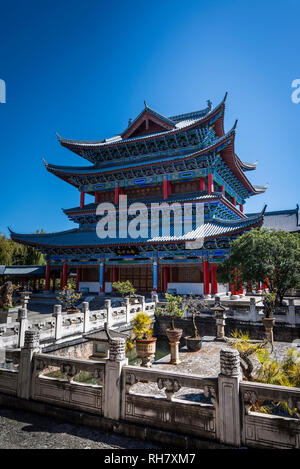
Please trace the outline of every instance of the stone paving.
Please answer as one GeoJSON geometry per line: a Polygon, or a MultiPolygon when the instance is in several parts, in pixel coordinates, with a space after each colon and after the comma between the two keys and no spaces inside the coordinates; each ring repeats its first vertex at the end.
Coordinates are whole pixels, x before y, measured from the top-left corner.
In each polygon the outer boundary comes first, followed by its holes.
{"type": "Polygon", "coordinates": [[[131,438],[114,434],[109,434],[97,429],[90,427],[66,423],[55,419],[24,411],[5,408],[0,408],[0,449],[151,449],[160,448],[160,446],[145,442],[141,440],[131,438]]]}

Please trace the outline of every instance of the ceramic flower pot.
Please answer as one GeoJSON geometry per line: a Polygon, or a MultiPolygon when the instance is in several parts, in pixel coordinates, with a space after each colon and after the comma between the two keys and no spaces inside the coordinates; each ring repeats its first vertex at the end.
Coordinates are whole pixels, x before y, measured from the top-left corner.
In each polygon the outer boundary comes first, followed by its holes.
{"type": "Polygon", "coordinates": [[[201,349],[202,345],[202,339],[201,337],[195,338],[191,336],[188,336],[184,339],[186,339],[186,344],[188,351],[193,352],[195,352],[201,349]]]}
{"type": "Polygon", "coordinates": [[[275,318],[271,317],[272,318],[266,318],[266,317],[262,319],[262,321],[264,325],[266,333],[266,337],[269,342],[273,343],[273,329],[275,322],[275,318]]]}
{"type": "Polygon", "coordinates": [[[151,367],[151,364],[150,359],[154,357],[156,352],[156,344],[157,338],[153,337],[146,339],[136,339],[135,343],[136,345],[136,349],[137,357],[142,359],[142,363],[141,366],[146,367],[151,367]]]}
{"type": "Polygon", "coordinates": [[[166,329],[166,334],[168,338],[170,343],[172,343],[179,342],[183,332],[183,329],[166,329]]]}

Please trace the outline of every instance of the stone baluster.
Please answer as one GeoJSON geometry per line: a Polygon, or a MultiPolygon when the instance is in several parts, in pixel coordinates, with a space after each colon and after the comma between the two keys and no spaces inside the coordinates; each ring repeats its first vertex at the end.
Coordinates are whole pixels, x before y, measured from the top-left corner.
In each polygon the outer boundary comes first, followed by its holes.
{"type": "Polygon", "coordinates": [[[28,313],[27,308],[19,308],[18,313],[18,321],[20,324],[19,328],[18,347],[20,348],[24,346],[25,334],[25,333],[28,328],[28,313]]]}
{"type": "Polygon", "coordinates": [[[31,395],[32,376],[33,370],[33,357],[34,353],[38,353],[40,349],[39,346],[39,332],[34,330],[27,330],[25,333],[24,348],[23,346],[21,350],[19,368],[17,388],[17,393],[18,397],[25,399],[30,399],[31,395]]]}
{"type": "Polygon", "coordinates": [[[251,297],[250,300],[249,318],[249,320],[252,322],[256,322],[257,320],[257,316],[256,301],[254,297],[251,297]]]}
{"type": "Polygon", "coordinates": [[[54,305],[54,310],[53,315],[56,319],[55,326],[55,340],[57,340],[61,338],[62,336],[62,306],[60,305],[54,305]]]}
{"type": "Polygon", "coordinates": [[[289,299],[288,310],[288,322],[291,326],[295,327],[296,323],[296,319],[295,306],[294,299],[289,299]]]}
{"type": "Polygon", "coordinates": [[[152,292],[152,302],[156,303],[155,304],[155,308],[157,305],[158,301],[158,297],[157,293],[152,292]]]}
{"type": "Polygon", "coordinates": [[[125,358],[125,339],[121,338],[116,338],[109,341],[109,358],[106,362],[105,369],[105,376],[104,391],[105,395],[104,406],[104,417],[111,419],[118,420],[120,417],[121,407],[121,388],[120,384],[121,380],[122,367],[128,364],[128,359],[125,358]]]}
{"type": "Polygon", "coordinates": [[[104,303],[104,308],[106,309],[107,319],[106,317],[107,326],[108,328],[111,324],[112,320],[112,314],[111,301],[110,299],[106,299],[104,303]]]}
{"type": "Polygon", "coordinates": [[[126,322],[127,324],[130,323],[130,300],[129,298],[125,298],[124,301],[125,301],[126,315],[126,322]]]}
{"type": "Polygon", "coordinates": [[[219,431],[220,442],[239,447],[241,443],[240,405],[239,394],[239,384],[241,379],[240,364],[240,359],[239,352],[234,349],[222,349],[220,352],[220,367],[221,371],[218,377],[219,401],[218,409],[219,431]]]}
{"type": "Polygon", "coordinates": [[[22,308],[27,310],[28,300],[29,302],[30,297],[29,292],[23,291],[25,292],[21,292],[21,306],[22,308]]]}
{"type": "Polygon", "coordinates": [[[83,333],[85,333],[89,332],[90,324],[89,319],[90,315],[89,306],[89,302],[83,302],[82,305],[82,311],[84,316],[83,323],[83,333]]]}
{"type": "Polygon", "coordinates": [[[141,305],[142,309],[142,312],[145,312],[146,311],[146,307],[145,296],[140,296],[141,305]]]}

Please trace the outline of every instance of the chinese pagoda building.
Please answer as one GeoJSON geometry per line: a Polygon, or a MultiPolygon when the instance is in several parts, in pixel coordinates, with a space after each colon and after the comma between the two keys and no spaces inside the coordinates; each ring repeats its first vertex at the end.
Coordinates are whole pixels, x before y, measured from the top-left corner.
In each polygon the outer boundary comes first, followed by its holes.
{"type": "Polygon", "coordinates": [[[46,278],[46,291],[50,288],[51,271],[60,266],[62,287],[66,284],[69,273],[77,271],[77,288],[92,292],[111,292],[112,282],[130,280],[139,292],[164,291],[174,289],[177,293],[214,294],[226,287],[217,283],[216,275],[217,265],[229,256],[231,241],[246,231],[263,224],[264,211],[251,217],[244,215],[244,205],[247,198],[265,191],[267,187],[253,185],[245,174],[256,169],[256,164],[241,161],[235,152],[236,123],[229,132],[224,133],[224,118],[226,96],[215,108],[209,100],[204,110],[167,117],[146,106],[134,120],[130,120],[126,129],[115,137],[97,141],[78,141],[58,137],[60,144],[89,161],[91,165],[82,167],[57,166],[45,162],[46,170],[78,189],[80,202],[78,207],[64,209],[64,213],[79,227],[65,231],[42,234],[19,234],[11,231],[11,238],[20,243],[33,246],[44,253],[47,259],[46,278]],[[174,226],[171,222],[170,236],[142,237],[133,239],[129,236],[100,239],[95,230],[100,216],[95,212],[99,203],[110,202],[118,213],[120,195],[126,195],[128,206],[135,202],[142,202],[148,206],[152,203],[191,203],[195,209],[197,203],[204,205],[204,243],[201,249],[184,249],[187,239],[196,240],[195,212],[193,208],[193,230],[188,235],[174,236],[174,226]],[[85,193],[94,196],[94,203],[85,204],[85,193]]]}

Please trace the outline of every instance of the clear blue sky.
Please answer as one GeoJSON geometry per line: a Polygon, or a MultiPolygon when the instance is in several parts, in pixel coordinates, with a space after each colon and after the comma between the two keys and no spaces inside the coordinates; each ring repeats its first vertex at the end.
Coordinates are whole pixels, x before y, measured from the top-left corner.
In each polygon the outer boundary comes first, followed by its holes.
{"type": "Polygon", "coordinates": [[[96,139],[111,137],[125,128],[130,117],[134,118],[143,108],[143,101],[166,116],[202,109],[210,98],[215,106],[228,90],[225,124],[226,132],[238,118],[236,152],[243,161],[258,161],[257,171],[247,174],[254,184],[270,183],[267,192],[247,199],[246,212],[259,211],[266,202],[269,210],[292,208],[299,202],[299,144],[300,106],[291,102],[292,80],[300,78],[299,33],[300,5],[298,1],[214,0],[209,1],[193,0],[128,1],[72,0],[0,0],[0,77],[7,83],[7,104],[0,104],[0,166],[1,188],[0,231],[7,233],[7,225],[19,232],[31,232],[42,228],[48,232],[76,227],[66,218],[61,209],[79,205],[79,194],[76,189],[46,171],[41,158],[58,165],[86,165],[86,161],[59,145],[55,133],[69,138],[96,139]]]}

